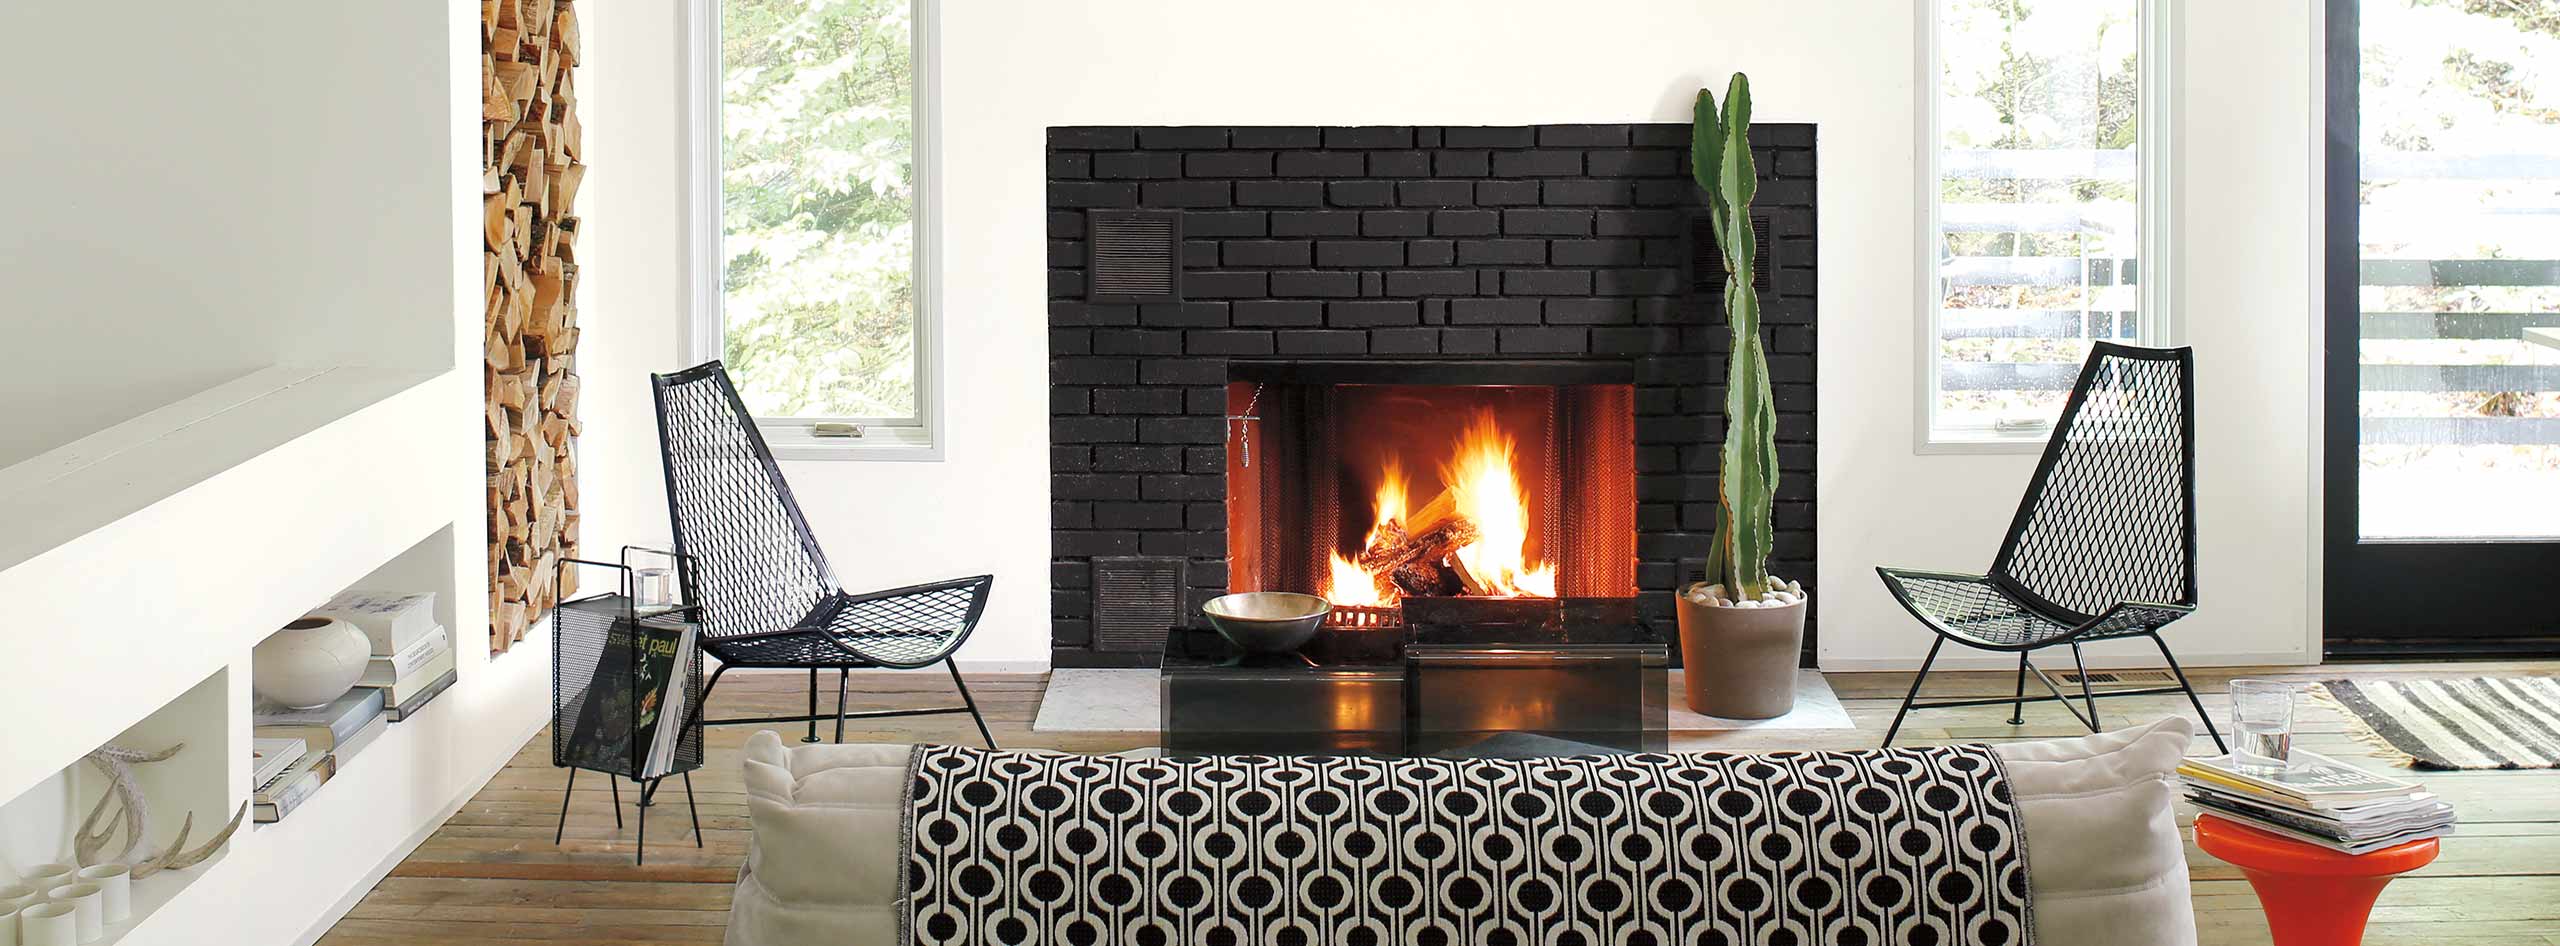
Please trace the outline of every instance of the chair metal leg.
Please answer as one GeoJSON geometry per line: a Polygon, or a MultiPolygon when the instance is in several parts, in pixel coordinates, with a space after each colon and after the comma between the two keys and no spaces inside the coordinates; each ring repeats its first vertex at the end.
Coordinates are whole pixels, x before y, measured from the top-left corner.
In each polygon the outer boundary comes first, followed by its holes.
{"type": "Polygon", "coordinates": [[[2071,645],[2083,695],[2084,703],[2088,711],[2088,717],[2085,721],[2093,733],[2100,731],[2100,723],[2093,693],[2090,686],[2089,675],[2082,657],[2082,646],[2076,640],[2071,645]]]}
{"type": "Polygon", "coordinates": [[[558,825],[555,830],[555,845],[561,844],[565,834],[565,822],[571,801],[577,769],[573,767],[568,770],[567,784],[564,788],[564,793],[558,825]]]}
{"type": "Polygon", "coordinates": [[[844,736],[847,684],[849,669],[839,667],[839,683],[836,701],[837,707],[834,740],[837,744],[842,744],[844,736]]]}
{"type": "Polygon", "coordinates": [[[691,712],[692,718],[698,720],[707,719],[707,704],[718,683],[729,666],[723,664],[714,668],[708,679],[707,679],[691,712]]]}
{"type": "Polygon", "coordinates": [[[1892,742],[1917,695],[1928,671],[1945,642],[1945,638],[1941,637],[1935,639],[1903,702],[1885,736],[1881,748],[1890,748],[1892,742]]]}
{"type": "Polygon", "coordinates": [[[987,747],[993,749],[998,748],[989,729],[965,684],[953,658],[946,656],[944,661],[969,713],[975,722],[987,747]]]}
{"type": "Polygon", "coordinates": [[[612,791],[612,797],[614,808],[617,832],[623,829],[624,824],[618,786],[619,778],[608,775],[608,784],[612,791]]]}
{"type": "Polygon", "coordinates": [[[2016,676],[2012,717],[2007,722],[2013,726],[2024,725],[2023,712],[2023,702],[2024,682],[2028,673],[2029,661],[2027,652],[2021,651],[2019,658],[2019,668],[2016,676]]]}
{"type": "Polygon", "coordinates": [[[2168,648],[2156,629],[2147,635],[2159,650],[2191,702],[2219,752],[2226,754],[2230,751],[2214,724],[2212,719],[2168,648]]]}
{"type": "Polygon", "coordinates": [[[695,803],[693,789],[690,783],[690,769],[681,774],[685,788],[689,812],[692,822],[693,832],[698,848],[703,847],[703,840],[699,823],[698,808],[695,803]]]}
{"type": "Polygon", "coordinates": [[[817,734],[818,702],[818,688],[819,668],[812,666],[809,670],[809,676],[807,733],[800,741],[804,743],[816,743],[821,741],[817,734]]]}

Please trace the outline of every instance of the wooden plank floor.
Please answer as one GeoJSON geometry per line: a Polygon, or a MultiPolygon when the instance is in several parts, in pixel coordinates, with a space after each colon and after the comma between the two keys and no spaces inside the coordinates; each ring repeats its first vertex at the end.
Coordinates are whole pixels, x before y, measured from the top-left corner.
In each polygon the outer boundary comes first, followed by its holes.
{"type": "MultiPolygon", "coordinates": [[[[565,773],[548,765],[549,739],[541,735],[321,940],[322,946],[407,946],[503,943],[590,944],[720,942],[732,881],[750,835],[738,766],[738,750],[755,726],[711,729],[709,763],[693,777],[703,825],[698,850],[681,804],[653,808],[647,867],[632,865],[633,791],[622,791],[626,828],[615,828],[613,798],[603,778],[585,774],[576,783],[565,843],[552,843],[565,773]]],[[[2423,773],[2422,777],[2461,811],[2463,826],[2434,865],[2392,884],[2375,910],[2368,945],[2560,946],[2560,772],[2423,773]]],[[[1691,734],[1676,737],[1675,749],[1845,748],[1873,746],[1910,681],[1907,673],[1829,674],[1860,730],[1691,734]]],[[[1030,732],[1045,675],[988,675],[970,682],[1003,745],[1111,752],[1150,745],[1154,734],[1059,734],[1030,732]]],[[[2074,735],[2082,731],[2060,707],[2030,704],[2025,727],[2008,726],[2006,706],[1918,712],[1903,730],[1909,742],[2004,741],[2074,735]]],[[[2260,944],[2270,940],[2253,895],[2235,870],[2188,847],[2203,943],[2260,944]]],[[[944,705],[952,696],[941,673],[877,673],[856,676],[849,705],[854,710],[944,705]]],[[[806,677],[787,674],[732,675],[715,702],[723,715],[773,715],[801,711],[806,677]]],[[[2353,736],[2354,722],[2338,711],[2306,701],[2297,745],[2389,771],[2390,767],[2353,736]]],[[[2560,662],[2336,665],[2299,678],[2560,673],[2560,662]]],[[[852,723],[847,741],[977,742],[964,715],[852,723]]],[[[2189,710],[2182,696],[2100,701],[2110,727],[2189,710]]],[[[1928,696],[2009,694],[2007,675],[1943,673],[1932,677],[1928,696]]],[[[2231,677],[2291,675],[2208,669],[2198,674],[2199,689],[2218,695],[2231,677]]],[[[2209,694],[2206,705],[2221,718],[2228,703],[2209,694]]]]}

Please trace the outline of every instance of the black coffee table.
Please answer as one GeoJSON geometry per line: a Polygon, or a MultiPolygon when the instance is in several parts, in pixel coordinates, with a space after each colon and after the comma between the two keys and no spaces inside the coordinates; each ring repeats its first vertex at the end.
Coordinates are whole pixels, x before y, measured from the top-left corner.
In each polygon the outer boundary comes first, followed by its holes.
{"type": "Polygon", "coordinates": [[[1176,629],[1169,634],[1160,669],[1163,743],[1174,754],[1336,754],[1421,755],[1465,747],[1499,733],[1522,732],[1629,750],[1662,750],[1665,734],[1667,648],[1632,627],[1586,626],[1524,635],[1509,629],[1472,633],[1462,629],[1326,629],[1297,654],[1247,656],[1212,630],[1176,629]]]}

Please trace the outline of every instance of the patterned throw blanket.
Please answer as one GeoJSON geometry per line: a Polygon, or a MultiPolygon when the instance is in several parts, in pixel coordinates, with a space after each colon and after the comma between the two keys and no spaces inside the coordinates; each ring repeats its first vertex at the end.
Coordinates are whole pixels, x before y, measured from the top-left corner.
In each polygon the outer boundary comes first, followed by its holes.
{"type": "Polygon", "coordinates": [[[1287,946],[1430,944],[1732,944],[2029,944],[2033,936],[2022,826],[2001,762],[1983,746],[1739,755],[1637,755],[1501,760],[1238,756],[1177,760],[1081,756],[934,746],[914,751],[906,836],[907,941],[914,944],[1281,944],[1287,946]]]}

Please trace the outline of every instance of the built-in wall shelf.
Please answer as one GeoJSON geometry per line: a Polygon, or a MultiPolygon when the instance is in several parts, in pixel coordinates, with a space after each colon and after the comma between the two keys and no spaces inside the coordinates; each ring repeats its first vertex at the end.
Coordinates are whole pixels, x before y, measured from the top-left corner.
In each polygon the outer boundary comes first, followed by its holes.
{"type": "Polygon", "coordinates": [[[0,571],[138,510],[448,372],[351,366],[308,366],[265,368],[205,390],[73,442],[0,469],[0,520],[12,525],[0,538],[0,571]]]}
{"type": "Polygon", "coordinates": [[[0,625],[0,652],[20,655],[10,686],[0,688],[0,719],[49,721],[16,729],[0,762],[0,797],[13,797],[207,676],[234,663],[268,633],[456,519],[456,511],[477,505],[478,456],[454,448],[472,442],[477,414],[452,415],[477,403],[477,373],[325,367],[263,370],[0,471],[0,599],[12,602],[13,620],[0,625]]]}
{"type": "MultiPolygon", "coordinates": [[[[237,832],[215,862],[138,884],[136,901],[150,909],[117,934],[119,944],[208,942],[308,943],[500,767],[547,718],[547,637],[494,659],[487,653],[482,381],[476,365],[438,371],[331,366],[259,370],[0,471],[0,599],[12,602],[12,620],[0,624],[0,650],[14,661],[8,687],[0,687],[0,718],[13,721],[0,767],[0,834],[56,813],[77,823],[99,780],[65,773],[85,755],[182,702],[193,725],[188,753],[221,769],[212,790],[154,811],[170,830],[190,811],[201,842],[250,797],[252,647],[284,624],[350,587],[435,591],[437,618],[453,631],[459,681],[418,714],[393,725],[280,823],[237,832]],[[209,686],[220,693],[210,706],[194,705],[209,686]]],[[[0,878],[24,858],[0,849],[0,878]]]]}

